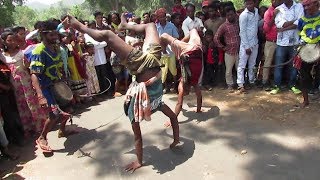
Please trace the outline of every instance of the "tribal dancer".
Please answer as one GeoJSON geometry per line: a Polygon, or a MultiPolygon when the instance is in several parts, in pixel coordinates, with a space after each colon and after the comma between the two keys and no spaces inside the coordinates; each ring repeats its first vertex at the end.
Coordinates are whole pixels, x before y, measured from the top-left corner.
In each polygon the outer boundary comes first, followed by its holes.
{"type": "MultiPolygon", "coordinates": [[[[196,29],[192,29],[188,35],[180,41],[173,37],[165,33],[161,35],[161,39],[160,37],[162,47],[167,47],[165,46],[170,45],[176,56],[180,61],[182,66],[181,72],[182,76],[178,88],[178,101],[175,108],[175,114],[178,116],[181,111],[183,103],[183,96],[189,93],[190,86],[194,87],[197,98],[197,107],[196,112],[199,113],[201,112],[202,102],[202,94],[199,85],[201,81],[203,72],[202,57],[202,47],[201,40],[198,33],[196,29]],[[184,66],[188,63],[188,67],[184,66]]],[[[166,122],[165,126],[170,126],[170,124],[166,122]]]]}
{"type": "Polygon", "coordinates": [[[160,62],[161,52],[160,40],[154,23],[134,25],[127,24],[125,14],[122,14],[121,19],[121,23],[119,26],[119,30],[131,30],[140,33],[145,33],[145,40],[143,46],[143,50],[137,49],[127,44],[119,37],[110,30],[105,30],[101,31],[88,28],[73,17],[70,16],[69,19],[71,26],[80,31],[86,33],[98,41],[103,41],[107,42],[111,49],[118,55],[121,60],[121,64],[125,65],[131,74],[136,76],[136,78],[130,86],[126,95],[125,108],[125,112],[128,116],[132,124],[132,128],[134,133],[136,153],[138,160],[131,163],[126,166],[126,171],[134,171],[142,166],[142,137],[139,123],[143,120],[149,121],[151,114],[157,110],[161,110],[164,114],[170,118],[172,126],[174,142],[169,147],[174,148],[179,142],[179,127],[177,117],[171,109],[167,105],[162,102],[162,97],[163,93],[162,90],[160,62]]]}

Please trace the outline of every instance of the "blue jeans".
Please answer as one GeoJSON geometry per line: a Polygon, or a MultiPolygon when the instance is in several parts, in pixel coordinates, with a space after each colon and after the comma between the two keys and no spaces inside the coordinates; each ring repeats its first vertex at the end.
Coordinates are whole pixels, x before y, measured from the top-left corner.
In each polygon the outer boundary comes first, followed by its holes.
{"type": "MultiPolygon", "coordinates": [[[[284,66],[277,66],[277,65],[288,61],[288,60],[292,59],[295,54],[294,47],[292,46],[280,46],[278,45],[276,49],[275,58],[275,64],[277,67],[275,67],[274,77],[274,81],[275,85],[279,87],[281,85],[283,68],[284,66]]],[[[297,78],[297,70],[293,67],[293,63],[291,61],[288,65],[289,71],[289,87],[291,87],[295,86],[297,78]]]]}

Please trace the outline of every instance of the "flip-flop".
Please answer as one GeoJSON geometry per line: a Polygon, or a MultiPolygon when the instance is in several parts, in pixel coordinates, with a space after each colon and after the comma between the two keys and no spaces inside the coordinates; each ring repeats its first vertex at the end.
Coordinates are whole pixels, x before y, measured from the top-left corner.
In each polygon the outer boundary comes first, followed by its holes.
{"type": "Polygon", "coordinates": [[[41,145],[40,141],[39,141],[37,138],[36,143],[38,146],[43,152],[50,153],[52,152],[52,148],[51,150],[50,146],[46,145],[41,145]]]}

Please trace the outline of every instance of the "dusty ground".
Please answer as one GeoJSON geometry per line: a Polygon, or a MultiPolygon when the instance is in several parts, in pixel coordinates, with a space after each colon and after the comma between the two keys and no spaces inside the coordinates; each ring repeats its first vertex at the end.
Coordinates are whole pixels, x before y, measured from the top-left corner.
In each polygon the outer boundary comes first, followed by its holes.
{"type": "MultiPolygon", "coordinates": [[[[229,94],[219,88],[209,92],[204,90],[203,95],[205,112],[198,114],[193,112],[195,101],[194,94],[189,95],[186,99],[183,112],[179,115],[181,140],[184,144],[181,150],[173,152],[167,148],[172,141],[171,137],[172,131],[163,127],[166,117],[159,112],[155,113],[151,122],[145,122],[141,123],[144,145],[144,158],[145,166],[133,174],[129,174],[123,171],[123,166],[134,159],[133,139],[130,125],[122,110],[122,98],[110,99],[85,109],[79,118],[74,119],[75,124],[82,128],[81,133],[67,138],[58,139],[56,130],[49,134],[49,141],[56,153],[51,157],[44,157],[40,151],[35,149],[32,139],[24,148],[16,149],[21,155],[19,161],[14,162],[1,159],[0,169],[6,171],[1,175],[6,179],[128,179],[220,179],[238,179],[242,180],[263,179],[319,180],[320,150],[320,119],[319,115],[320,99],[315,95],[309,108],[303,109],[294,108],[295,104],[301,102],[302,98],[289,92],[284,92],[275,96],[268,95],[265,91],[253,90],[244,95],[229,94]]],[[[172,108],[175,106],[176,94],[165,95],[164,101],[172,108]]]]}

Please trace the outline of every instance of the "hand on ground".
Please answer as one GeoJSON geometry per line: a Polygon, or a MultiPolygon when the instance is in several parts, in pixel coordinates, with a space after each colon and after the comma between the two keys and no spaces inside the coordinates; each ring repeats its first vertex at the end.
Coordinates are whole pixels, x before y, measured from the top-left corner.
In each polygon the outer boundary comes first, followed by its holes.
{"type": "Polygon", "coordinates": [[[129,172],[131,171],[132,174],[136,169],[137,169],[143,166],[142,165],[142,164],[137,161],[135,161],[131,163],[126,166],[125,169],[128,173],[129,172]]]}

